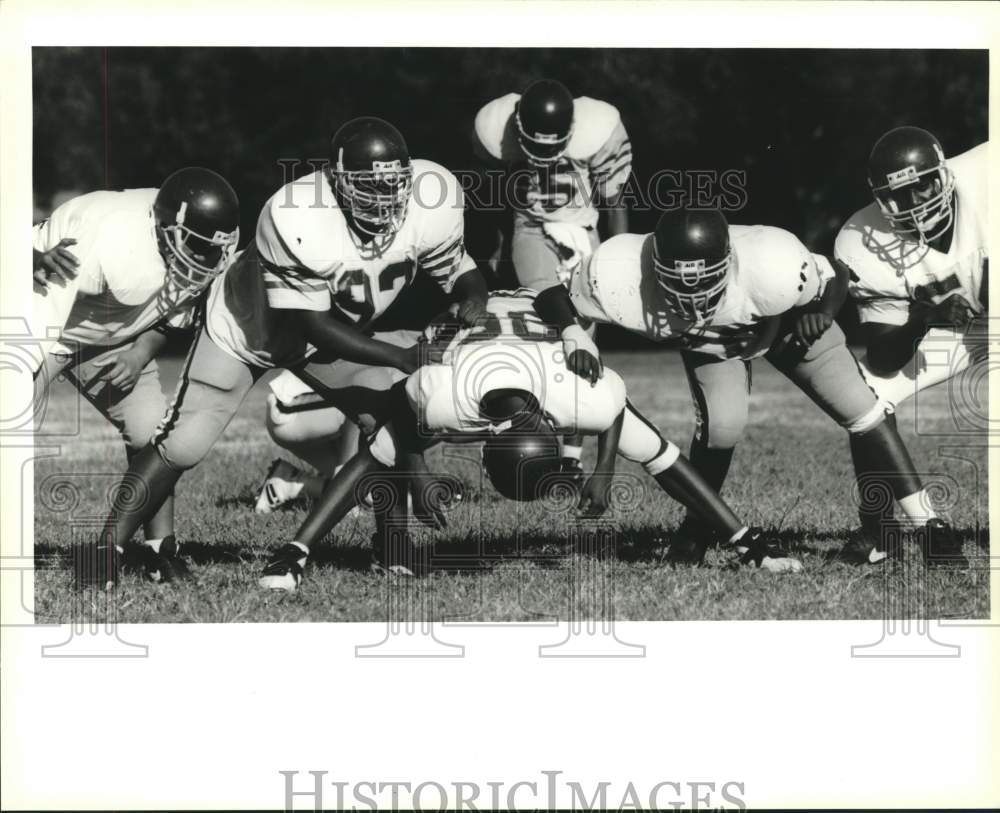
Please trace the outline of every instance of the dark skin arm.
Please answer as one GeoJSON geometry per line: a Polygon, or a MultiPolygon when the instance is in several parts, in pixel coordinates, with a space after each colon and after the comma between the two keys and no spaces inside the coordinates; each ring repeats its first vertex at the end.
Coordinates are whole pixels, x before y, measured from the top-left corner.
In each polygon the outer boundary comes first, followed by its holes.
{"type": "Polygon", "coordinates": [[[598,461],[591,476],[583,487],[578,507],[583,512],[585,517],[599,517],[609,508],[611,486],[613,482],[615,463],[625,413],[624,409],[610,427],[598,436],[598,461]]]}
{"type": "Polygon", "coordinates": [[[847,297],[849,280],[849,268],[834,258],[832,262],[836,277],[829,281],[819,300],[801,313],[796,322],[794,332],[797,339],[808,345],[816,341],[829,329],[847,297]]]}
{"type": "Polygon", "coordinates": [[[908,321],[903,325],[896,325],[874,322],[862,324],[864,341],[868,351],[867,362],[872,371],[881,374],[892,373],[902,368],[913,356],[916,344],[921,340],[930,328],[935,326],[957,328],[966,327],[974,315],[967,301],[959,294],[954,294],[936,305],[917,303],[911,305],[908,321]]]}
{"type": "MultiPolygon", "coordinates": [[[[536,312],[543,321],[558,328],[561,334],[569,327],[580,328],[576,310],[565,287],[559,283],[539,293],[532,304],[536,312]]],[[[566,365],[570,371],[590,382],[592,387],[603,375],[603,365],[598,353],[591,351],[589,347],[574,343],[571,351],[567,352],[566,365]]],[[[584,335],[582,343],[593,345],[584,335]]]]}
{"type": "Polygon", "coordinates": [[[339,320],[329,311],[288,310],[288,317],[294,324],[299,325],[305,338],[323,353],[333,357],[362,364],[396,368],[408,374],[414,372],[419,365],[417,344],[407,348],[399,348],[364,335],[354,327],[339,320]]]}
{"type": "Polygon", "coordinates": [[[457,318],[465,325],[471,327],[476,325],[486,313],[486,305],[488,297],[488,287],[482,273],[477,269],[465,272],[455,282],[452,292],[452,298],[458,305],[456,313],[457,318]]]}
{"type": "Polygon", "coordinates": [[[629,215],[627,206],[624,201],[624,191],[622,190],[612,199],[607,202],[604,215],[606,239],[628,232],[629,226],[629,215]]]}
{"type": "Polygon", "coordinates": [[[420,429],[417,415],[411,406],[405,392],[405,380],[394,385],[391,395],[393,436],[397,445],[397,471],[407,474],[413,503],[413,515],[425,525],[439,530],[448,526],[439,496],[443,493],[436,487],[437,481],[428,470],[424,456],[424,451],[435,444],[436,439],[420,429]]]}

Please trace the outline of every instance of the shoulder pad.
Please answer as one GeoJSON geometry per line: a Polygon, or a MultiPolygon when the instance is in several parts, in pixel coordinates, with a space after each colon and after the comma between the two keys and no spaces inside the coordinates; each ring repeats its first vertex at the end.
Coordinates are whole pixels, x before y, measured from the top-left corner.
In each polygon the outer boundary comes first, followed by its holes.
{"type": "Polygon", "coordinates": [[[339,263],[350,241],[346,240],[346,225],[322,172],[316,172],[285,185],[270,198],[261,211],[256,230],[257,247],[264,259],[280,265],[299,265],[317,273],[321,273],[339,263]]]}
{"type": "Polygon", "coordinates": [[[583,96],[574,100],[574,130],[566,151],[569,157],[579,160],[586,160],[600,150],[608,140],[621,120],[619,110],[609,103],[583,96]]]}
{"type": "Polygon", "coordinates": [[[478,141],[488,154],[499,161],[504,157],[502,148],[505,130],[521,94],[509,93],[488,103],[480,109],[475,118],[475,130],[478,141]]]}

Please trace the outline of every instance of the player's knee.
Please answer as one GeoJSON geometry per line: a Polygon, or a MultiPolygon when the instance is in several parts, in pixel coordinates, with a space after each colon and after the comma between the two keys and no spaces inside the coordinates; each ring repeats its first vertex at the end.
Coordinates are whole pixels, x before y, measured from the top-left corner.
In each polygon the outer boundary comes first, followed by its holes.
{"type": "Polygon", "coordinates": [[[315,410],[307,410],[292,412],[282,410],[280,403],[274,394],[270,393],[267,399],[267,409],[265,423],[269,435],[276,444],[282,446],[333,437],[339,434],[346,420],[344,413],[333,407],[315,410]]]}
{"type": "Polygon", "coordinates": [[[396,458],[396,447],[390,430],[386,427],[382,427],[371,441],[369,448],[372,455],[378,462],[385,466],[390,467],[395,466],[396,458]]]}
{"type": "Polygon", "coordinates": [[[189,439],[172,434],[164,438],[159,434],[153,438],[153,444],[163,460],[168,466],[178,471],[186,471],[195,467],[203,460],[210,450],[211,445],[200,442],[195,439],[189,439]]]}
{"type": "Polygon", "coordinates": [[[653,458],[643,463],[644,468],[650,475],[655,477],[673,466],[681,454],[680,449],[670,441],[666,441],[662,450],[653,458]]]}
{"type": "Polygon", "coordinates": [[[873,429],[882,423],[891,411],[891,407],[882,399],[878,399],[872,407],[851,420],[845,421],[842,424],[849,434],[862,434],[873,429]]]}
{"type": "Polygon", "coordinates": [[[712,449],[730,449],[735,447],[741,439],[744,433],[748,416],[747,412],[738,408],[722,408],[712,412],[710,419],[702,424],[696,432],[697,439],[706,447],[712,449]]]}

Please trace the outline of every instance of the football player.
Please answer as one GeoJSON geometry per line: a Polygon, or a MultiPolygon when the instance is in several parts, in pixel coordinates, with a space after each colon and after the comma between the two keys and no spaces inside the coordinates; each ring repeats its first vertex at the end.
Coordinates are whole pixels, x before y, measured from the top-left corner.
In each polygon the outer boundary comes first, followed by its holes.
{"type": "Polygon", "coordinates": [[[876,142],[868,161],[868,179],[875,201],[854,214],[842,227],[835,242],[835,259],[846,267],[850,277],[849,292],[857,304],[866,350],[861,366],[871,387],[893,407],[917,392],[961,372],[985,354],[985,342],[976,339],[973,323],[981,324],[987,310],[988,223],[987,218],[988,146],[987,142],[947,161],[940,143],[929,131],[906,125],[889,131],[876,142]],[[947,363],[930,363],[926,351],[947,351],[947,363]]]}
{"type": "Polygon", "coordinates": [[[415,371],[418,359],[417,346],[402,347],[369,335],[368,326],[420,272],[428,275],[455,300],[458,318],[473,323],[482,311],[487,297],[485,282],[464,250],[462,193],[454,176],[439,164],[411,158],[402,134],[389,123],[371,116],[348,121],[332,136],[330,162],[325,168],[283,186],[265,205],[258,220],[255,241],[213,286],[209,294],[204,328],[193,343],[170,410],[151,442],[134,460],[126,477],[144,485],[142,505],[122,491],[99,541],[89,552],[81,581],[104,586],[117,579],[118,544],[155,509],[181,476],[204,457],[235,414],[254,382],[273,366],[293,369],[306,383],[354,419],[376,422],[370,393],[393,383],[387,370],[415,371]],[[369,387],[349,386],[356,365],[383,367],[384,380],[369,387]]]}
{"type": "MultiPolygon", "coordinates": [[[[172,173],[159,188],[93,192],[69,200],[33,229],[35,277],[33,303],[36,334],[48,333],[36,360],[36,398],[43,398],[52,379],[62,374],[120,432],[130,462],[149,441],[166,408],[155,359],[165,344],[167,329],[191,327],[202,292],[231,263],[238,241],[239,205],[236,193],[222,177],[207,169],[191,167],[172,173]]],[[[137,548],[147,575],[155,580],[161,575],[161,561],[170,558],[176,548],[173,525],[172,497],[168,493],[158,511],[145,517],[143,544],[137,548]]]]}
{"type": "MultiPolygon", "coordinates": [[[[624,382],[612,369],[593,385],[566,371],[559,328],[542,322],[533,308],[535,292],[523,289],[491,294],[486,313],[475,327],[458,330],[446,322],[433,324],[428,331],[437,363],[427,364],[392,388],[390,419],[326,487],[321,498],[293,540],[277,550],[261,576],[261,586],[294,591],[301,580],[310,549],[337,524],[356,503],[358,490],[366,490],[375,472],[398,465],[408,475],[415,514],[434,527],[443,527],[444,515],[433,497],[438,490],[423,461],[423,450],[438,442],[484,442],[484,466],[491,483],[505,498],[535,500],[561,471],[557,436],[567,431],[600,436],[599,459],[593,475],[583,487],[579,505],[593,517],[605,511],[616,453],[643,465],[666,493],[703,517],[706,525],[735,546],[743,561],[776,572],[800,569],[799,561],[782,556],[759,529],[749,529],[702,479],[673,443],[668,442],[626,399],[624,382]]],[[[405,496],[397,491],[377,515],[376,550],[389,548],[384,565],[398,567],[386,536],[384,512],[403,509],[405,496]]]]}
{"type": "MultiPolygon", "coordinates": [[[[566,355],[570,369],[595,381],[600,375],[600,361],[591,326],[580,323],[564,288],[571,272],[598,245],[599,208],[605,211],[608,237],[628,231],[628,212],[621,193],[631,171],[631,145],[618,110],[611,104],[584,96],[576,98],[558,81],[543,79],[530,84],[522,94],[509,93],[486,104],[475,117],[475,147],[480,159],[508,170],[510,180],[504,187],[512,197],[513,223],[509,251],[519,285],[541,292],[535,305],[545,322],[559,326],[567,342],[566,355]]],[[[564,449],[566,471],[579,473],[580,444],[570,439],[564,449]]]]}
{"type": "MultiPolygon", "coordinates": [[[[663,213],[652,235],[622,235],[603,243],[572,283],[571,292],[579,312],[586,317],[616,324],[655,340],[679,339],[696,409],[696,428],[691,450],[691,461],[714,490],[722,487],[749,413],[751,359],[763,356],[849,433],[860,492],[880,492],[895,499],[911,524],[927,526],[930,539],[927,554],[929,564],[961,564],[965,560],[949,525],[936,517],[887,408],[866,383],[834,317],[846,296],[847,277],[843,272],[836,275],[825,258],[814,256],[790,232],[767,226],[729,226],[721,212],[683,209],[663,213]]],[[[893,552],[888,543],[899,535],[882,533],[882,506],[861,503],[862,533],[845,547],[844,557],[877,563],[893,552]]]]}

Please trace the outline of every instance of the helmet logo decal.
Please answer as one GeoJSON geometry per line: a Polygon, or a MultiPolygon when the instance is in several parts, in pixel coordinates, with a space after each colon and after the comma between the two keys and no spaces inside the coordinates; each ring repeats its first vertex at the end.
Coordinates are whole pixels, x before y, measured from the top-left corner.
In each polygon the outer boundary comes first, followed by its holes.
{"type": "Polygon", "coordinates": [[[188,201],[183,201],[181,204],[177,214],[176,221],[177,225],[182,225],[184,222],[188,205],[188,201]]]}
{"type": "Polygon", "coordinates": [[[383,172],[400,172],[402,169],[402,164],[400,160],[396,159],[391,161],[373,161],[372,167],[374,172],[378,173],[383,172]]]}
{"type": "Polygon", "coordinates": [[[887,178],[888,187],[891,191],[914,182],[918,180],[919,174],[915,166],[911,165],[897,171],[888,173],[887,178]]]}
{"type": "Polygon", "coordinates": [[[707,265],[703,259],[695,260],[677,260],[674,264],[675,270],[678,274],[682,284],[689,288],[697,287],[704,274],[707,265]]]}

